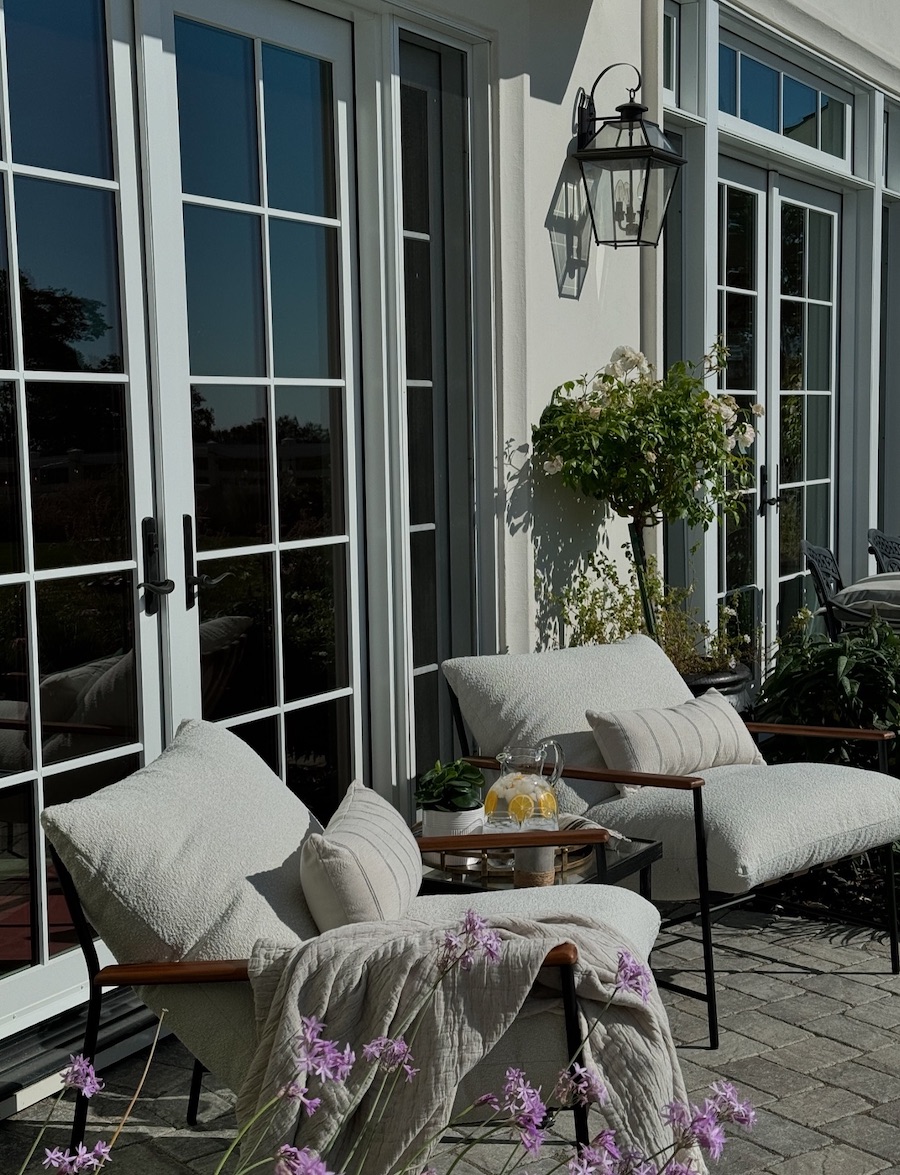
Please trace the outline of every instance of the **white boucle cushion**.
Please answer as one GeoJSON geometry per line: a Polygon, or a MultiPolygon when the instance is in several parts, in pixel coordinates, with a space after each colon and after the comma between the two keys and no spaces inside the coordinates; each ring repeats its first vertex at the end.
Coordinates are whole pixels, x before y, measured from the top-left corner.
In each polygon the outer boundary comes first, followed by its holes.
{"type": "MultiPolygon", "coordinates": [[[[833,765],[796,763],[766,766],[734,766],[713,768],[699,773],[706,781],[702,794],[707,844],[709,884],[712,890],[736,894],[785,875],[870,849],[900,838],[900,780],[881,773],[833,765]]],[[[653,900],[681,900],[698,897],[692,793],[688,791],[647,787],[639,795],[629,794],[593,806],[587,815],[631,837],[662,841],[664,855],[652,868],[653,900]]]]}
{"type": "MultiPolygon", "coordinates": [[[[559,741],[569,766],[603,768],[604,764],[585,717],[585,710],[612,711],[677,705],[693,696],[683,680],[656,642],[637,634],[621,642],[532,654],[516,654],[457,658],[443,662],[442,669],[459,702],[462,714],[482,754],[495,755],[508,745],[533,745],[546,737],[559,741]]],[[[615,794],[615,785],[594,785],[601,795],[615,794]]]]}
{"type": "Polygon", "coordinates": [[[411,831],[397,810],[375,792],[359,783],[353,783],[323,833],[311,835],[302,846],[301,877],[306,900],[320,931],[355,922],[399,919],[404,917],[421,884],[422,872],[421,855],[411,831]]]}
{"type": "Polygon", "coordinates": [[[246,743],[223,727],[191,719],[182,723],[172,744],[160,757],[129,777],[84,798],[45,809],[41,823],[72,876],[90,920],[119,961],[159,961],[179,959],[224,959],[248,957],[256,938],[269,937],[294,942],[318,933],[300,888],[300,846],[310,829],[319,831],[320,824],[246,743]]]}
{"type": "MultiPolygon", "coordinates": [[[[697,698],[692,698],[676,707],[598,713],[588,709],[586,715],[605,763],[613,770],[685,775],[715,767],[739,764],[764,764],[764,760],[740,716],[724,697],[714,688],[697,698]]],[[[619,791],[634,785],[620,784],[619,791]]]]}
{"type": "Polygon", "coordinates": [[[889,623],[900,624],[900,574],[889,573],[866,577],[836,593],[831,602],[836,617],[841,623],[853,625],[865,624],[875,614],[889,623]]]}

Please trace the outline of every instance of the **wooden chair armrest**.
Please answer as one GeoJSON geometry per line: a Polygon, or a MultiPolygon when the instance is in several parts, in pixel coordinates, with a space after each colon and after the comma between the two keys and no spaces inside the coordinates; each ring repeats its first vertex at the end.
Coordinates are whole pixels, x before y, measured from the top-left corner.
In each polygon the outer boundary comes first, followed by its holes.
{"type": "MultiPolygon", "coordinates": [[[[697,776],[687,776],[580,768],[565,767],[562,775],[567,778],[606,782],[634,784],[638,786],[652,786],[682,790],[691,790],[704,786],[705,781],[697,776]]],[[[484,770],[500,770],[500,764],[496,759],[485,757],[469,757],[464,760],[484,770]]],[[[549,765],[545,770],[549,773],[549,765]]]]}
{"type": "Polygon", "coordinates": [[[233,982],[248,981],[248,960],[213,960],[209,961],[189,961],[155,962],[128,964],[114,964],[101,969],[93,979],[94,986],[131,986],[147,984],[179,984],[233,982]]]}
{"type": "Polygon", "coordinates": [[[547,846],[558,847],[608,843],[610,833],[604,828],[591,829],[555,830],[536,832],[487,832],[445,837],[417,837],[421,852],[474,852],[492,849],[508,849],[520,847],[538,847],[547,846]]]}
{"type": "Polygon", "coordinates": [[[895,735],[893,731],[851,728],[796,725],[750,721],[745,724],[751,733],[766,733],[805,737],[875,741],[888,741],[894,739],[895,735]]]}
{"type": "Polygon", "coordinates": [[[544,966],[554,966],[573,965],[578,962],[578,954],[577,947],[571,943],[562,943],[555,947],[549,952],[544,961],[544,966]]]}

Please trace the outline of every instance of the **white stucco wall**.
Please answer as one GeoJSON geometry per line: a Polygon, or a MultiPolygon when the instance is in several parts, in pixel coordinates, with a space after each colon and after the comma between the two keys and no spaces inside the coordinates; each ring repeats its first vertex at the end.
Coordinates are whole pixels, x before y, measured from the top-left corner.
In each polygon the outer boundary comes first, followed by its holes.
{"type": "MultiPolygon", "coordinates": [[[[500,545],[498,647],[522,652],[535,647],[546,624],[536,600],[535,576],[544,577],[559,591],[585,552],[596,548],[604,516],[593,503],[583,503],[539,473],[533,478],[529,458],[531,430],[556,384],[605,364],[613,348],[622,343],[652,347],[656,340],[641,340],[640,250],[597,248],[585,230],[579,266],[565,210],[581,199],[580,172],[569,156],[579,88],[590,89],[596,76],[613,61],[632,62],[641,69],[641,4],[630,0],[543,0],[450,0],[418,6],[482,32],[492,42],[493,80],[496,105],[492,118],[494,137],[497,381],[497,472],[500,545]],[[568,245],[568,269],[558,272],[568,245]],[[550,232],[555,224],[557,252],[550,232]]],[[[598,114],[609,113],[625,99],[634,75],[621,68],[606,76],[597,91],[598,114]]],[[[614,524],[606,540],[615,549],[627,537],[623,523],[614,524]]],[[[655,48],[645,92],[655,98],[655,48]]],[[[648,0],[655,24],[662,0],[648,0]]]]}

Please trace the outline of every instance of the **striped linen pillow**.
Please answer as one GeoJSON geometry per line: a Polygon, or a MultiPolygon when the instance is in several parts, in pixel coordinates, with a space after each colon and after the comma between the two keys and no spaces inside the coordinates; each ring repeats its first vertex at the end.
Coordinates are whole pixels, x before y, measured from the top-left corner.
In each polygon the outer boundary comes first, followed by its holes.
{"type": "MultiPolygon", "coordinates": [[[[711,688],[703,695],[670,708],[629,710],[600,713],[588,710],[586,716],[608,769],[667,774],[690,774],[714,767],[742,764],[761,765],[765,763],[744,723],[735,710],[717,690],[711,688]]],[[[620,792],[632,789],[627,783],[618,785],[620,792]]]]}
{"type": "Polygon", "coordinates": [[[404,917],[411,902],[418,892],[422,879],[421,857],[417,843],[405,821],[393,806],[373,791],[359,783],[353,783],[323,833],[312,833],[302,844],[300,878],[307,903],[320,932],[354,922],[392,920],[404,917]]]}

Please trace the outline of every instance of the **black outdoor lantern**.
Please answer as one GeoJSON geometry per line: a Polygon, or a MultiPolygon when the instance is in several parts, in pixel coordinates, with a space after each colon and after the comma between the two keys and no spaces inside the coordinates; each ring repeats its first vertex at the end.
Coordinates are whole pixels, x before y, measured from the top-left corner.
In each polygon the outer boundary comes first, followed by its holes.
{"type": "Polygon", "coordinates": [[[594,94],[599,82],[610,69],[629,63],[615,63],[602,71],[595,81],[589,94],[582,93],[578,109],[577,149],[573,154],[580,164],[596,243],[615,246],[658,246],[668,205],[679,170],[685,162],[674,150],[659,126],[643,117],[649,107],[635,101],[635,95],[641,86],[641,73],[631,65],[637,75],[637,85],[629,90],[629,101],[617,107],[617,114],[600,120],[595,113],[594,94]]]}

